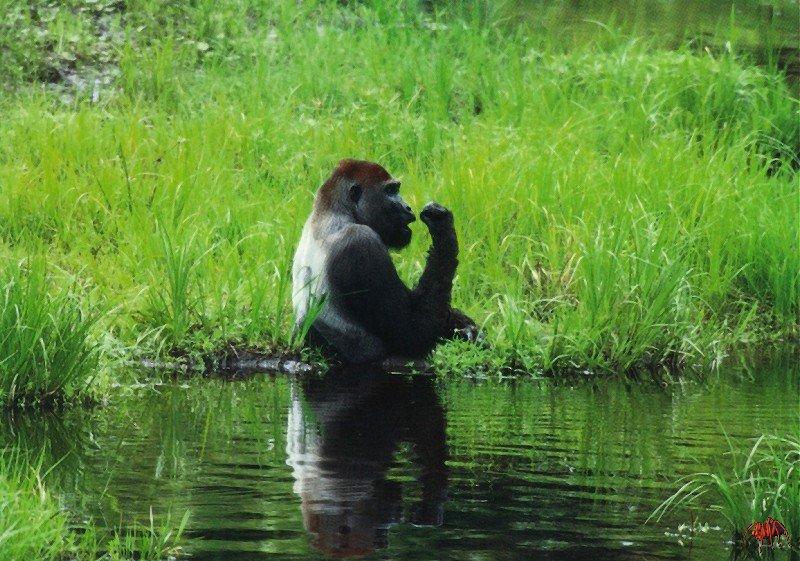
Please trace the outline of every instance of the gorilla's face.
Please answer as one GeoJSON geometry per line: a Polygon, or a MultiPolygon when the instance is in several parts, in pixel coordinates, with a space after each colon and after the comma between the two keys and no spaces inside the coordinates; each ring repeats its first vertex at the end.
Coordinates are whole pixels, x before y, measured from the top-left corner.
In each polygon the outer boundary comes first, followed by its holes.
{"type": "Polygon", "coordinates": [[[360,192],[356,206],[357,217],[360,222],[372,228],[380,237],[386,246],[395,249],[400,249],[408,245],[411,240],[412,234],[409,224],[417,219],[410,207],[399,194],[400,182],[394,179],[390,179],[378,185],[368,188],[357,187],[360,192]]]}

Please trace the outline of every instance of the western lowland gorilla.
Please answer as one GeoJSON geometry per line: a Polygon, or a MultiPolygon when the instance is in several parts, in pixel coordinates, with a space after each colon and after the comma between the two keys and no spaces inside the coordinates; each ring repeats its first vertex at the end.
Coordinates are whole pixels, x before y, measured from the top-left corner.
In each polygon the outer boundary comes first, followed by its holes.
{"type": "Polygon", "coordinates": [[[445,413],[430,377],[387,376],[374,366],[351,366],[339,371],[330,371],[320,378],[310,377],[294,380],[292,386],[292,403],[288,417],[287,442],[287,463],[293,470],[294,491],[300,498],[303,523],[315,548],[335,557],[360,556],[388,546],[388,527],[404,522],[427,526],[437,526],[443,523],[448,475],[445,413]],[[396,452],[405,442],[409,443],[409,473],[415,473],[419,483],[418,501],[410,497],[403,502],[402,483],[388,475],[390,467],[397,465],[396,452]]]}
{"type": "Polygon", "coordinates": [[[293,302],[298,328],[309,325],[307,343],[321,347],[347,363],[372,363],[391,357],[422,359],[442,340],[451,338],[476,339],[478,332],[475,323],[463,313],[451,307],[451,293],[457,265],[458,247],[452,212],[437,203],[427,204],[419,215],[431,234],[432,241],[425,268],[416,286],[410,290],[399,277],[388,251],[408,246],[412,235],[409,224],[415,220],[415,214],[399,194],[400,182],[377,163],[347,159],[341,161],[316,194],[312,212],[304,226],[293,264],[293,302]]]}

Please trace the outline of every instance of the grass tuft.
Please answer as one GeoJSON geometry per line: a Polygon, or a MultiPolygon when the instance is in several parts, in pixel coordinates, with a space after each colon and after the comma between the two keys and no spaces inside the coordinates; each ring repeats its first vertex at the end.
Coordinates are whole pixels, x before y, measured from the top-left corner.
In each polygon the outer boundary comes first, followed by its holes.
{"type": "Polygon", "coordinates": [[[37,470],[23,467],[23,463],[16,457],[4,452],[0,452],[0,558],[8,561],[47,560],[57,559],[69,546],[69,532],[66,518],[60,510],[57,502],[45,489],[37,470]]]}
{"type": "Polygon", "coordinates": [[[97,319],[96,315],[86,311],[74,292],[68,289],[52,291],[44,260],[36,258],[25,262],[10,262],[0,269],[0,403],[7,406],[46,405],[71,399],[87,389],[94,375],[98,357],[98,347],[92,340],[90,332],[97,319]]]}
{"type": "Polygon", "coordinates": [[[147,524],[118,529],[110,532],[91,525],[76,529],[71,526],[68,515],[61,507],[57,499],[45,486],[41,466],[25,460],[19,454],[0,451],[0,559],[7,561],[58,561],[67,559],[77,561],[161,561],[174,558],[182,553],[180,545],[189,516],[188,510],[177,523],[168,513],[157,523],[151,509],[147,524]]]}
{"type": "Polygon", "coordinates": [[[711,503],[711,510],[718,512],[724,517],[736,543],[742,548],[750,548],[758,545],[747,529],[753,522],[763,522],[770,516],[782,523],[789,532],[789,546],[800,551],[800,437],[764,436],[758,438],[746,454],[739,453],[731,442],[731,465],[712,472],[697,473],[680,480],[681,487],[657,508],[648,519],[659,520],[670,511],[696,506],[701,496],[711,503]]]}

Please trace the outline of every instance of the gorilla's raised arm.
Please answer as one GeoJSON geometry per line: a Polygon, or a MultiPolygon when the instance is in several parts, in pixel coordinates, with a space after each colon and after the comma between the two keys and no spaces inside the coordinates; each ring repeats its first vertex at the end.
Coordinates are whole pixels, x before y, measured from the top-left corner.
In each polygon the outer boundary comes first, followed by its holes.
{"type": "Polygon", "coordinates": [[[399,277],[386,247],[376,233],[366,226],[354,224],[347,227],[332,246],[328,258],[329,297],[332,304],[342,311],[352,320],[383,341],[391,354],[414,358],[422,358],[432,350],[438,341],[452,335],[453,327],[450,304],[453,281],[457,265],[458,246],[451,212],[438,204],[428,204],[419,216],[430,230],[432,241],[425,269],[415,289],[409,290],[399,277]]]}

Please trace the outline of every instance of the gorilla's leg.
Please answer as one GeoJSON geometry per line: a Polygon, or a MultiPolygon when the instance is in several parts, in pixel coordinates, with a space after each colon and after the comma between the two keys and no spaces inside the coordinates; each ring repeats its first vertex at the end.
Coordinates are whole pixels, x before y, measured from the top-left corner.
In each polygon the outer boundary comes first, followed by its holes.
{"type": "Polygon", "coordinates": [[[308,343],[321,349],[325,356],[353,364],[361,364],[373,362],[382,358],[386,353],[386,349],[380,339],[354,324],[344,319],[340,312],[330,313],[327,309],[315,319],[309,334],[314,340],[307,339],[308,343]]]}

